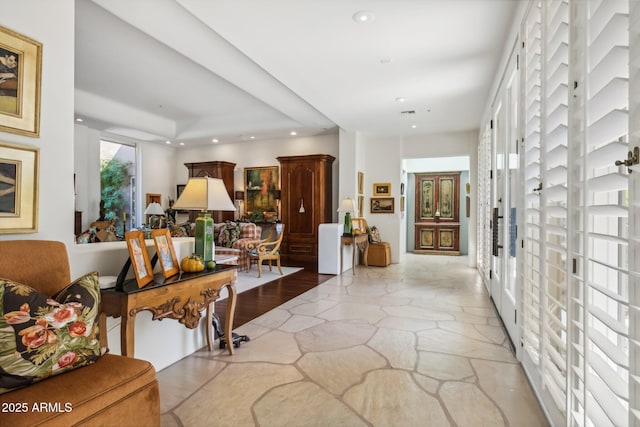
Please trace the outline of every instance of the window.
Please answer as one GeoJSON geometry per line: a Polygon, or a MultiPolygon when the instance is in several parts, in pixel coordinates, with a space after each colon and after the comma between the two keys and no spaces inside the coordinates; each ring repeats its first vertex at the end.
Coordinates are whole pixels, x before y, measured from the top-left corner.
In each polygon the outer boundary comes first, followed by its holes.
{"type": "Polygon", "coordinates": [[[136,166],[136,146],[109,141],[100,140],[100,220],[114,220],[118,236],[123,236],[125,231],[135,226],[135,219],[137,215],[136,178],[137,171],[136,166]]]}

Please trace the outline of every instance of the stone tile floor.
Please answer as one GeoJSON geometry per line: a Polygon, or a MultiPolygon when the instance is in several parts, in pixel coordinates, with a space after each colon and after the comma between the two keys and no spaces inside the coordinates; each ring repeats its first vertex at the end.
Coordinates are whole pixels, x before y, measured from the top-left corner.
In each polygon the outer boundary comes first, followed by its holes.
{"type": "Polygon", "coordinates": [[[159,372],[162,426],[475,426],[547,426],[547,422],[521,367],[512,353],[502,328],[476,270],[468,267],[468,257],[433,256],[404,254],[400,263],[383,268],[357,266],[355,277],[350,272],[337,276],[237,329],[237,333],[250,335],[251,341],[242,345],[233,357],[223,350],[200,351],[159,372]]]}

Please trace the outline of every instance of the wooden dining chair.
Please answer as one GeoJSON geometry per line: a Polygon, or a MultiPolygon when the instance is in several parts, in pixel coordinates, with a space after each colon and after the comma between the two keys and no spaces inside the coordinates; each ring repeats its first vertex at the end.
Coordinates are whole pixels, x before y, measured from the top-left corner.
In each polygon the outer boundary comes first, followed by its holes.
{"type": "Polygon", "coordinates": [[[263,261],[268,260],[269,271],[272,271],[272,262],[274,259],[281,275],[283,274],[281,269],[280,254],[280,248],[284,234],[285,224],[278,223],[273,225],[266,239],[262,240],[258,245],[248,250],[249,261],[249,272],[251,268],[251,264],[255,261],[258,267],[258,277],[261,277],[263,261]]]}

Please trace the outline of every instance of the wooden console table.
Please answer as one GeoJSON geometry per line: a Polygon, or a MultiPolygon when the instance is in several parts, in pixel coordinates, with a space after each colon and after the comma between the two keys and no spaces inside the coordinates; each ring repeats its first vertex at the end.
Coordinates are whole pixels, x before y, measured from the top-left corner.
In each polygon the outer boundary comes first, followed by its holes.
{"type": "Polygon", "coordinates": [[[363,259],[365,266],[368,266],[367,259],[369,243],[368,242],[368,233],[350,236],[341,236],[340,257],[340,275],[343,271],[343,247],[346,246],[353,245],[353,261],[352,274],[355,275],[356,258],[356,254],[359,248],[363,255],[363,259]]]}
{"type": "MultiPolygon", "coordinates": [[[[156,275],[153,282],[139,289],[135,280],[125,281],[122,290],[108,289],[101,290],[101,311],[100,316],[101,346],[106,347],[107,343],[106,332],[106,317],[121,317],[121,351],[123,356],[134,357],[134,343],[135,317],[138,312],[147,310],[153,313],[153,320],[175,319],[191,330],[198,326],[202,311],[206,308],[206,327],[207,343],[209,351],[213,350],[212,323],[213,302],[218,299],[221,289],[226,286],[229,292],[224,331],[225,337],[231,337],[236,300],[237,296],[234,281],[237,275],[237,266],[219,264],[213,269],[195,273],[180,273],[166,279],[160,274],[156,275]]],[[[227,345],[230,355],[234,354],[234,345],[227,345]]]]}

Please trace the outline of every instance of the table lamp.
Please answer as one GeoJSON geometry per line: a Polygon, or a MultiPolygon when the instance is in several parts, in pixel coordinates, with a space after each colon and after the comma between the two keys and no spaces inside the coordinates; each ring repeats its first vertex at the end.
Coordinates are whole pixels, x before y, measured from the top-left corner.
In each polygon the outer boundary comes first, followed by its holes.
{"type": "Polygon", "coordinates": [[[222,211],[235,211],[236,209],[227,192],[226,188],[222,179],[206,177],[196,177],[190,178],[180,196],[174,205],[174,209],[195,210],[201,211],[196,221],[195,234],[195,248],[194,253],[200,256],[203,261],[206,262],[214,259],[214,222],[211,216],[210,210],[222,211]]]}
{"type": "Polygon", "coordinates": [[[162,216],[165,213],[163,209],[160,204],[156,202],[151,202],[146,208],[144,212],[145,215],[151,215],[149,221],[150,227],[155,229],[159,228],[160,220],[158,215],[162,216]]]}
{"type": "Polygon", "coordinates": [[[352,234],[351,217],[351,213],[354,213],[356,211],[355,206],[355,200],[348,198],[344,198],[341,202],[340,206],[337,212],[341,212],[345,213],[344,222],[344,230],[343,235],[347,236],[351,236],[352,234]]]}

